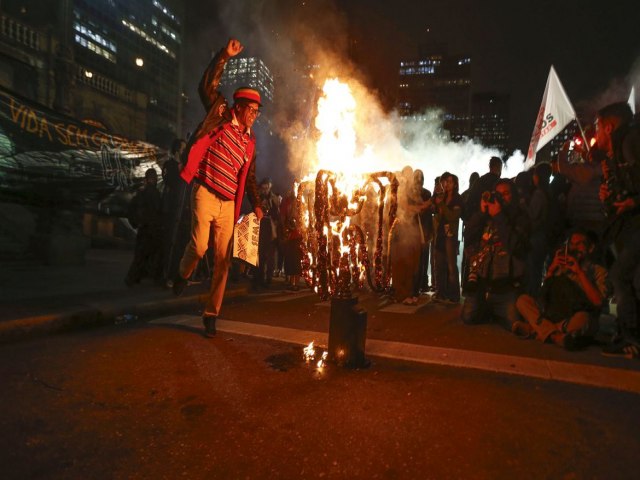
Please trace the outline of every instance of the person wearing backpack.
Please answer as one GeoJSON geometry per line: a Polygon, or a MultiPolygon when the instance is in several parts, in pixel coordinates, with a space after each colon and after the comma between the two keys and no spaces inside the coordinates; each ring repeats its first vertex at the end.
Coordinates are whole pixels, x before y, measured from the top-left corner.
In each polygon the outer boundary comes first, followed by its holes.
{"type": "Polygon", "coordinates": [[[523,338],[535,338],[542,342],[552,343],[570,350],[575,350],[588,344],[591,338],[598,330],[598,321],[601,310],[609,294],[607,269],[591,261],[591,256],[595,249],[596,245],[587,232],[582,230],[575,230],[569,237],[564,248],[558,249],[547,272],[540,292],[536,297],[526,294],[520,295],[516,303],[516,308],[525,321],[516,321],[512,326],[512,332],[523,338]]]}
{"type": "Polygon", "coordinates": [[[259,221],[263,216],[255,176],[255,150],[256,140],[251,128],[260,114],[261,100],[259,91],[247,87],[237,88],[233,95],[234,103],[231,109],[222,108],[226,103],[221,93],[217,90],[224,67],[228,59],[239,54],[244,48],[238,40],[230,39],[226,47],[218,52],[205,71],[199,86],[200,97],[207,111],[206,117],[198,127],[190,144],[187,162],[181,173],[181,177],[187,184],[194,183],[191,193],[192,218],[191,239],[185,250],[180,263],[179,272],[173,283],[174,295],[181,295],[190,276],[209,247],[211,234],[213,236],[214,264],[209,297],[204,309],[202,318],[206,337],[213,337],[216,333],[216,322],[222,304],[231,258],[231,242],[235,223],[239,216],[244,194],[246,188],[255,213],[259,221]]]}

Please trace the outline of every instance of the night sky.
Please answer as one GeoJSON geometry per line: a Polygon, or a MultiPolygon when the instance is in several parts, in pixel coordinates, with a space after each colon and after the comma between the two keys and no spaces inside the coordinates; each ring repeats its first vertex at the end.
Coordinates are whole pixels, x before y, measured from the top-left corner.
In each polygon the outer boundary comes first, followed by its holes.
{"type": "MultiPolygon", "coordinates": [[[[511,95],[511,144],[524,151],[527,147],[550,67],[554,65],[567,93],[583,120],[590,121],[596,109],[609,102],[627,99],[632,83],[640,90],[640,9],[637,1],[582,2],[541,0],[536,2],[458,0],[440,1],[418,0],[266,0],[242,1],[188,0],[185,87],[193,92],[210,52],[223,46],[229,36],[236,36],[247,45],[246,53],[264,55],[279,72],[283,69],[276,64],[288,61],[288,55],[302,39],[311,36],[319,43],[325,42],[333,48],[346,50],[346,33],[358,40],[355,57],[366,84],[380,93],[381,101],[388,107],[392,106],[400,59],[415,57],[418,45],[428,40],[447,43],[450,54],[469,54],[472,58],[473,92],[492,91],[511,95]]],[[[192,105],[190,112],[197,117],[202,113],[192,105]]]]}

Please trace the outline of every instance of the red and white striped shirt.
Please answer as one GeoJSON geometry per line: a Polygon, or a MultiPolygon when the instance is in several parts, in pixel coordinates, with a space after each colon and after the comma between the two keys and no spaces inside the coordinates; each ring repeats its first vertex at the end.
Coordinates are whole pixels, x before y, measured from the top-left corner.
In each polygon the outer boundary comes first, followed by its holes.
{"type": "Polygon", "coordinates": [[[246,162],[251,161],[246,156],[247,147],[251,139],[249,130],[243,133],[234,116],[233,121],[225,124],[216,139],[206,150],[196,172],[196,179],[221,196],[229,200],[234,200],[238,187],[239,173],[246,162]]]}

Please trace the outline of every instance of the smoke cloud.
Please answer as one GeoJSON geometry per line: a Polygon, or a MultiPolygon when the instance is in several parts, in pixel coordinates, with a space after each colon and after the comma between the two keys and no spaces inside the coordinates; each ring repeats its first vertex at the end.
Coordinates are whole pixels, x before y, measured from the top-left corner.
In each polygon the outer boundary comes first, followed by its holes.
{"type": "Polygon", "coordinates": [[[625,76],[612,79],[606,89],[592,98],[582,102],[578,102],[578,106],[584,117],[590,119],[594,119],[598,110],[609,104],[628,100],[632,89],[635,88],[636,108],[640,86],[640,58],[637,58],[631,67],[629,73],[625,76]]]}
{"type": "MultiPolygon", "coordinates": [[[[269,118],[271,130],[283,141],[286,168],[274,163],[282,152],[262,152],[260,164],[267,165],[275,184],[315,173],[319,165],[316,144],[320,134],[315,125],[317,106],[326,79],[335,78],[349,85],[355,99],[357,148],[355,154],[358,167],[363,173],[383,170],[400,171],[406,164],[425,173],[425,188],[432,189],[434,178],[446,170],[459,176],[461,192],[467,187],[469,175],[474,171],[486,173],[490,156],[504,156],[502,152],[484,147],[472,141],[451,142],[442,126],[440,111],[426,111],[418,120],[404,121],[393,111],[385,111],[375,92],[366,86],[366,80],[349,59],[348,23],[343,13],[330,1],[265,0],[248,2],[220,0],[214,3],[223,29],[217,32],[221,47],[231,35],[245,43],[245,55],[260,55],[274,75],[275,89],[274,103],[261,119],[269,118]]],[[[517,150],[509,158],[503,176],[512,177],[524,169],[523,155],[517,150]]],[[[205,64],[200,64],[198,72],[190,77],[198,80],[205,64]]]]}

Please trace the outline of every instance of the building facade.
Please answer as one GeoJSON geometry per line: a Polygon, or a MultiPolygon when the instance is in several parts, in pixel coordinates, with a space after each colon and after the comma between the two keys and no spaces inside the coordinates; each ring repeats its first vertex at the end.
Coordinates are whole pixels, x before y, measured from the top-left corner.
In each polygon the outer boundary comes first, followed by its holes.
{"type": "Polygon", "coordinates": [[[500,94],[493,92],[483,92],[473,94],[472,99],[472,120],[471,124],[472,130],[472,138],[484,146],[497,148],[504,153],[508,152],[509,144],[509,134],[508,127],[509,123],[510,101],[510,96],[500,94]]]}
{"type": "Polygon", "coordinates": [[[178,0],[6,0],[2,4],[0,39],[0,85],[11,91],[72,116],[133,139],[148,141],[164,147],[181,132],[183,111],[182,78],[183,3],[178,0]]]}
{"type": "Polygon", "coordinates": [[[422,115],[427,109],[439,109],[442,113],[443,126],[449,132],[451,139],[455,141],[470,136],[471,130],[471,58],[466,55],[450,55],[446,53],[446,48],[439,46],[433,46],[428,48],[423,47],[417,59],[406,60],[400,62],[399,74],[398,109],[402,117],[409,118],[422,115]]]}

